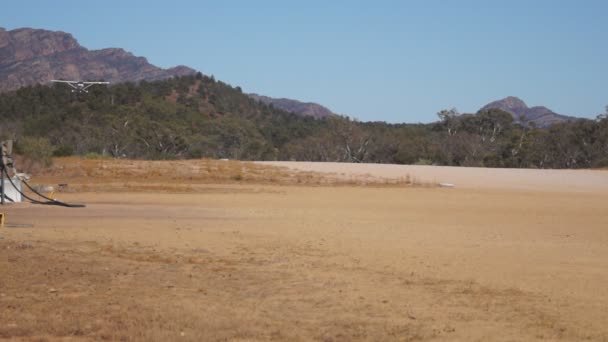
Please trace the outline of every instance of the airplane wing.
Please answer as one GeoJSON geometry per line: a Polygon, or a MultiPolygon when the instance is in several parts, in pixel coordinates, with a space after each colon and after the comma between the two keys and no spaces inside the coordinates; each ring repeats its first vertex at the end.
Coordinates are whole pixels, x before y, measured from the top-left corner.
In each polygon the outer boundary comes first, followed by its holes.
{"type": "Polygon", "coordinates": [[[51,80],[51,82],[65,83],[72,84],[109,84],[109,82],[97,81],[88,81],[84,82],[78,81],[58,80],[51,80]]]}
{"type": "Polygon", "coordinates": [[[65,83],[69,86],[74,89],[78,89],[79,88],[75,85],[79,82],[72,81],[60,80],[51,80],[51,82],[56,83],[65,83]]]}
{"type": "Polygon", "coordinates": [[[68,84],[68,85],[74,89],[79,92],[88,92],[88,88],[89,88],[94,85],[102,84],[105,85],[109,84],[109,82],[95,81],[89,82],[75,81],[55,80],[51,80],[51,82],[64,83],[68,84]]]}

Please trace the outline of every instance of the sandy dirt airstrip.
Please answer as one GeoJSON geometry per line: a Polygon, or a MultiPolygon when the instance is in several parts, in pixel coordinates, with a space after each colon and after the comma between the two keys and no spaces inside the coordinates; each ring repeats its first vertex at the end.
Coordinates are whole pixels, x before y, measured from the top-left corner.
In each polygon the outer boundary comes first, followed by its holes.
{"type": "Polygon", "coordinates": [[[25,203],[1,208],[7,220],[0,232],[0,340],[33,340],[258,341],[262,340],[383,341],[459,340],[464,341],[608,341],[608,170],[517,170],[319,163],[248,163],[212,161],[147,162],[141,161],[90,161],[70,158],[57,160],[53,169],[34,175],[30,184],[69,184],[53,195],[62,201],[87,203],[83,210],[25,203]],[[439,182],[454,183],[453,189],[435,186],[439,182]]]}

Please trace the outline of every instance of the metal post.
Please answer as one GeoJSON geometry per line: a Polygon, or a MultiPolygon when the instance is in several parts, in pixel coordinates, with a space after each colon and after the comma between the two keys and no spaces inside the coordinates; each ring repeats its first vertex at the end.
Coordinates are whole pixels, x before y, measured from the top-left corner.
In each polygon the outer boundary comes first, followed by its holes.
{"type": "Polygon", "coordinates": [[[8,178],[8,172],[6,172],[6,167],[12,165],[12,156],[11,158],[12,150],[12,144],[13,146],[12,140],[1,141],[1,153],[2,155],[0,159],[0,181],[1,191],[0,198],[1,205],[5,205],[5,183],[4,179],[5,173],[8,178]]]}
{"type": "Polygon", "coordinates": [[[5,205],[5,195],[4,176],[4,163],[2,163],[2,164],[0,167],[0,175],[1,197],[1,205],[5,205]]]}

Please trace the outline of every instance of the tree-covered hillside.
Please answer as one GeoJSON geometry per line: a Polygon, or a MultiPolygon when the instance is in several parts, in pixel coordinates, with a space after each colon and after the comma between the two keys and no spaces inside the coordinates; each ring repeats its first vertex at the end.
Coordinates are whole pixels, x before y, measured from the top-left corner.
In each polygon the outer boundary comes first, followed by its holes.
{"type": "Polygon", "coordinates": [[[156,82],[125,83],[91,89],[88,95],[76,95],[63,85],[26,87],[0,96],[0,139],[15,139],[17,152],[63,155],[83,155],[94,153],[119,158],[169,159],[176,158],[223,158],[247,160],[293,160],[430,164],[499,167],[570,168],[608,166],[608,119],[582,120],[541,129],[514,123],[510,114],[493,109],[475,114],[458,115],[452,111],[439,112],[440,121],[432,124],[388,124],[380,122],[363,123],[337,116],[319,119],[291,114],[256,101],[245,94],[241,89],[200,74],[156,82]]]}

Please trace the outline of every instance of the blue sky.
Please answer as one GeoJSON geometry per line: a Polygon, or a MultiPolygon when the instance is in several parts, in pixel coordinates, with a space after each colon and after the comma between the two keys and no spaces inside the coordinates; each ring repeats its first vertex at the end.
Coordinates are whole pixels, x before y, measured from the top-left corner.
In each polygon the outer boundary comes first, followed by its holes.
{"type": "Polygon", "coordinates": [[[53,1],[13,1],[3,4],[0,14],[0,26],[9,29],[24,27],[44,28],[72,33],[82,45],[90,49],[121,47],[159,66],[187,65],[247,91],[277,97],[285,97],[321,103],[336,112],[367,121],[410,122],[431,122],[440,109],[455,107],[462,112],[474,112],[488,102],[511,95],[520,97],[530,105],[544,105],[559,113],[594,118],[608,103],[608,1],[585,0],[575,1],[505,1],[431,0],[409,1],[182,1],[53,1]]]}

